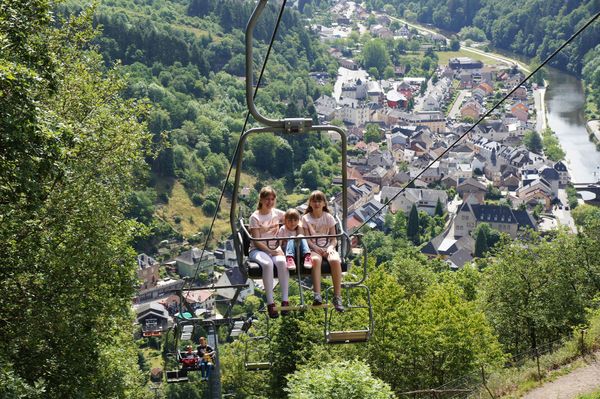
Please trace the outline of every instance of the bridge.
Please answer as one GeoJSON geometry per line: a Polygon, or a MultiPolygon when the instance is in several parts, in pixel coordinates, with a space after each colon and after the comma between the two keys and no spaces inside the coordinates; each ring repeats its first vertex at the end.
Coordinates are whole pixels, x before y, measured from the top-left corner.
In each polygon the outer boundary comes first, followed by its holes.
{"type": "Polygon", "coordinates": [[[600,181],[595,183],[578,183],[572,184],[577,191],[579,195],[584,201],[587,204],[600,206],[600,181]]]}

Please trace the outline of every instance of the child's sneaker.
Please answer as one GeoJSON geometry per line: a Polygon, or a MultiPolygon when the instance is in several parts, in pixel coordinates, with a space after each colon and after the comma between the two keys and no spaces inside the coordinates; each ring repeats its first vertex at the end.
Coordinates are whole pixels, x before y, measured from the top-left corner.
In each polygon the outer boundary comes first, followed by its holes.
{"type": "Polygon", "coordinates": [[[323,304],[323,302],[321,294],[315,292],[314,295],[313,306],[319,306],[323,304]]]}
{"type": "MultiPolygon", "coordinates": [[[[282,308],[281,313],[281,315],[284,316],[288,316],[289,314],[289,310],[283,310],[282,308]]],[[[289,302],[287,301],[282,301],[281,306],[283,307],[287,307],[289,306],[289,302]]]]}
{"type": "Polygon", "coordinates": [[[312,269],[312,257],[310,253],[307,253],[304,257],[304,264],[303,262],[304,268],[308,269],[312,269]]]}
{"type": "Polygon", "coordinates": [[[339,296],[334,296],[333,299],[333,304],[336,311],[340,312],[344,312],[345,310],[345,309],[342,303],[342,298],[339,296]]]}
{"type": "Polygon", "coordinates": [[[286,263],[287,269],[291,271],[296,270],[296,265],[294,259],[295,258],[291,256],[287,256],[286,259],[286,263]]]}
{"type": "Polygon", "coordinates": [[[276,305],[273,303],[267,305],[267,311],[270,318],[278,318],[279,316],[279,314],[276,309],[276,305]]]}

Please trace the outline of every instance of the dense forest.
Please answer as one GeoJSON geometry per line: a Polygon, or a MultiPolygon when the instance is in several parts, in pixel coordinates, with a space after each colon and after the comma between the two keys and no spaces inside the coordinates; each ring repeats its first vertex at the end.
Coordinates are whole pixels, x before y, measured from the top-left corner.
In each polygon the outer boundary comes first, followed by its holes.
{"type": "MultiPolygon", "coordinates": [[[[169,205],[179,183],[192,204],[208,216],[215,214],[218,195],[244,122],[243,29],[251,1],[154,1],[106,0],[95,8],[81,8],[75,0],[55,5],[46,0],[0,0],[0,110],[0,243],[5,258],[0,273],[0,339],[0,398],[146,398],[154,394],[148,389],[148,365],[139,348],[149,342],[135,342],[131,299],[135,293],[136,250],[152,248],[159,239],[185,234],[157,215],[157,208],[169,205]]],[[[427,260],[414,245],[434,236],[444,223],[444,215],[388,215],[384,231],[368,231],[364,238],[370,258],[368,284],[377,328],[367,345],[322,346],[322,312],[299,312],[271,324],[273,368],[268,374],[243,371],[243,340],[220,345],[223,392],[238,398],[370,397],[391,399],[403,392],[446,385],[459,386],[482,370],[490,373],[588,329],[589,345],[599,346],[597,294],[600,289],[600,215],[597,208],[581,205],[573,213],[580,232],[576,236],[560,231],[545,237],[532,232],[517,243],[488,228],[477,230],[478,261],[455,273],[440,261],[427,260]]],[[[337,65],[304,24],[298,11],[290,9],[285,18],[256,101],[263,112],[273,116],[314,114],[313,100],[332,89],[309,78],[309,71],[335,71],[337,65]]],[[[247,165],[257,187],[269,182],[281,192],[301,193],[300,188],[329,188],[341,161],[336,146],[328,137],[293,138],[258,136],[248,143],[247,165]]],[[[206,384],[197,383],[165,386],[162,393],[169,398],[203,398],[206,384]]],[[[277,11],[272,5],[257,33],[256,64],[261,64],[277,11]]],[[[347,324],[360,324],[364,315],[348,313],[347,324]]],[[[596,70],[583,69],[587,80],[598,79],[596,70]]],[[[289,197],[280,196],[279,206],[285,208],[289,197]]],[[[246,206],[255,207],[256,197],[249,197],[246,206]]]]}
{"type": "MultiPolygon", "coordinates": [[[[397,16],[405,17],[423,23],[428,23],[445,30],[459,32],[463,27],[474,26],[481,29],[494,46],[533,58],[544,59],[549,55],[572,34],[600,10],[600,5],[597,0],[581,1],[549,2],[541,0],[520,1],[508,0],[499,1],[487,0],[432,1],[428,0],[419,1],[405,0],[368,0],[367,4],[371,9],[383,10],[385,5],[387,10],[394,11],[397,16]]],[[[575,42],[553,60],[552,65],[577,74],[581,74],[585,54],[597,44],[597,39],[600,35],[600,28],[597,23],[592,25],[575,42]]]]}

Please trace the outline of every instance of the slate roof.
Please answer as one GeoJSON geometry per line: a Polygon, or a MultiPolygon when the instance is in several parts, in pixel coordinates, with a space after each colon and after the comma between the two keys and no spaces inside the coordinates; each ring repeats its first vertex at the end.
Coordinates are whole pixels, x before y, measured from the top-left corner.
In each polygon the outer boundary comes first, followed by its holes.
{"type": "Polygon", "coordinates": [[[244,284],[246,283],[246,281],[238,267],[233,267],[231,268],[226,270],[225,274],[226,274],[228,279],[231,284],[231,285],[244,284]]]}
{"type": "Polygon", "coordinates": [[[151,302],[140,305],[136,308],[136,312],[138,321],[142,318],[149,314],[155,314],[159,316],[164,318],[168,318],[169,316],[167,309],[163,305],[156,302],[151,302]]]}
{"type": "Polygon", "coordinates": [[[451,257],[447,260],[450,264],[452,268],[453,265],[458,268],[462,268],[466,263],[470,262],[473,258],[470,250],[466,248],[462,248],[450,256],[451,257]]]}
{"type": "Polygon", "coordinates": [[[561,161],[559,161],[554,165],[554,169],[558,171],[559,172],[567,172],[567,168],[565,164],[561,161]]]}
{"type": "Polygon", "coordinates": [[[520,228],[529,228],[536,229],[535,223],[527,211],[513,210],[505,206],[493,205],[485,205],[464,203],[461,207],[459,211],[468,211],[469,206],[478,223],[479,222],[501,223],[518,224],[520,228]]]}
{"type": "Polygon", "coordinates": [[[555,180],[559,180],[560,178],[558,171],[556,169],[548,167],[548,168],[543,169],[540,174],[544,179],[548,181],[555,180]]]}

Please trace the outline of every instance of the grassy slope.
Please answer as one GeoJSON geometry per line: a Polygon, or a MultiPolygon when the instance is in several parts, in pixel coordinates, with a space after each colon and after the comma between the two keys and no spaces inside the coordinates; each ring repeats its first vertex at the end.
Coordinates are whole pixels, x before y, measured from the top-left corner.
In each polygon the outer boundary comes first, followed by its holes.
{"type": "MultiPolygon", "coordinates": [[[[164,179],[157,182],[156,189],[159,194],[165,192],[169,198],[168,203],[157,207],[156,215],[171,225],[177,231],[181,233],[184,237],[188,238],[210,226],[213,215],[205,215],[201,208],[193,204],[190,197],[180,182],[173,179],[164,179]],[[180,217],[180,223],[176,222],[176,217],[180,217]]],[[[229,199],[225,197],[222,201],[220,209],[220,216],[215,222],[213,229],[213,235],[217,240],[222,237],[227,237],[230,233],[229,219],[228,218],[231,203],[229,199]]],[[[243,186],[253,187],[257,180],[256,177],[242,172],[241,182],[243,186]]]]}

